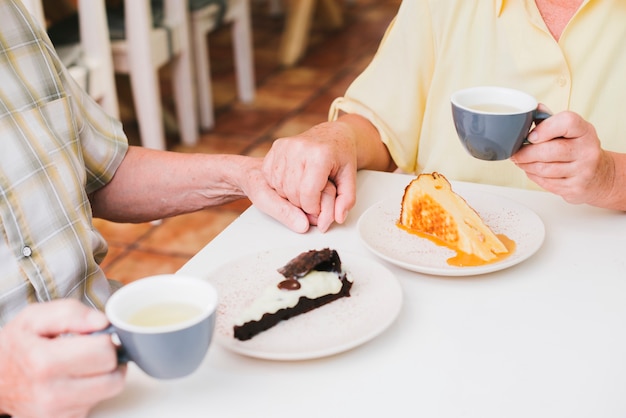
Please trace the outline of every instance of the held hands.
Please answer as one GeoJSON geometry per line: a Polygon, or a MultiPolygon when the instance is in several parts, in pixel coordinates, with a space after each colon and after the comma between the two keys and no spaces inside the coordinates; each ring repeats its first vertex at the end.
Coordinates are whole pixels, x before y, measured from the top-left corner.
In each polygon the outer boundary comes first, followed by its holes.
{"type": "Polygon", "coordinates": [[[21,417],[84,417],[96,403],[119,394],[124,386],[126,366],[118,366],[115,346],[108,335],[87,336],[82,334],[98,330],[107,326],[108,322],[103,313],[87,307],[75,300],[58,300],[51,302],[29,305],[0,331],[0,411],[21,417]],[[62,334],[77,334],[67,337],[62,334]]]}
{"type": "Polygon", "coordinates": [[[355,200],[357,160],[356,142],[348,125],[336,122],[329,122],[320,124],[297,136],[278,139],[274,142],[263,163],[263,173],[269,185],[281,196],[303,212],[311,225],[317,225],[322,232],[326,232],[333,222],[343,223],[349,210],[354,206],[355,200]]]}
{"type": "MultiPolygon", "coordinates": [[[[259,164],[252,164],[245,170],[246,174],[246,182],[241,186],[244,192],[259,209],[279,221],[292,230],[299,233],[303,233],[307,231],[311,225],[320,225],[319,221],[317,216],[305,213],[297,206],[293,204],[270,187],[263,175],[260,161],[259,164]]],[[[323,213],[332,213],[334,203],[336,194],[336,189],[333,183],[328,182],[322,193],[320,202],[323,213]]],[[[328,229],[327,225],[324,230],[328,229]]]]}
{"type": "Polygon", "coordinates": [[[544,189],[561,196],[568,202],[576,204],[583,203],[610,208],[620,208],[615,196],[616,180],[616,171],[614,154],[603,150],[593,125],[575,113],[567,111],[556,114],[537,125],[529,135],[528,139],[532,144],[521,148],[511,159],[517,166],[526,172],[528,178],[544,189]]]}

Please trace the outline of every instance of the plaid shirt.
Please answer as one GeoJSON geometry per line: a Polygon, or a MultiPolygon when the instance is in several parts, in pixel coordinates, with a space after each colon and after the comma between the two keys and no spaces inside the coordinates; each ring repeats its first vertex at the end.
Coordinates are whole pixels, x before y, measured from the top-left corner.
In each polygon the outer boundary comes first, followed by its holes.
{"type": "Polygon", "coordinates": [[[120,123],[109,116],[77,86],[58,59],[45,32],[35,25],[19,0],[0,0],[0,233],[0,327],[28,303],[47,301],[58,298],[76,298],[91,306],[101,308],[112,291],[112,286],[99,266],[107,250],[106,242],[94,228],[88,195],[109,182],[125,155],[128,145],[120,123]]]}

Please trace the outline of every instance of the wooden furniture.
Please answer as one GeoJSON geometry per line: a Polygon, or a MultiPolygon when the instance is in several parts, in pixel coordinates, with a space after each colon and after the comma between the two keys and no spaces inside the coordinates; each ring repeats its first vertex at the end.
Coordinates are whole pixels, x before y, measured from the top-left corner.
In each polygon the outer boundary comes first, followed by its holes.
{"type": "Polygon", "coordinates": [[[171,65],[173,90],[179,131],[183,144],[191,146],[197,143],[198,135],[198,128],[194,98],[192,53],[189,32],[187,3],[179,0],[164,0],[164,23],[154,28],[150,0],[128,0],[124,2],[125,39],[111,42],[115,72],[129,75],[139,126],[141,141],[143,146],[156,149],[166,149],[163,115],[159,81],[159,69],[166,64],[171,65]]]}
{"type": "Polygon", "coordinates": [[[301,59],[305,52],[308,44],[309,33],[316,9],[318,5],[323,13],[328,24],[332,28],[340,28],[343,24],[343,18],[342,5],[336,0],[285,0],[286,17],[285,28],[282,36],[280,50],[280,63],[287,68],[294,65],[301,59]]]}
{"type": "Polygon", "coordinates": [[[216,29],[220,23],[229,24],[231,28],[238,98],[241,102],[248,103],[253,102],[255,95],[255,85],[254,62],[251,21],[249,0],[228,0],[222,21],[219,21],[219,7],[215,4],[210,4],[205,7],[190,12],[191,36],[194,54],[195,71],[200,125],[202,129],[211,129],[214,125],[214,111],[211,81],[211,69],[209,55],[209,46],[207,34],[216,29]]]}

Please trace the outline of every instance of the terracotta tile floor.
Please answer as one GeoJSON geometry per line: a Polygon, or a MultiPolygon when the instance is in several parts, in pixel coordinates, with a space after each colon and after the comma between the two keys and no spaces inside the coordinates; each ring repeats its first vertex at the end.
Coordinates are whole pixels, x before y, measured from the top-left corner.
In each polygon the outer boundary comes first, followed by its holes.
{"type": "MultiPolygon", "coordinates": [[[[168,132],[168,148],[179,152],[234,153],[257,156],[264,156],[275,138],[299,133],[314,124],[325,120],[330,102],[343,93],[351,81],[370,61],[386,28],[398,9],[401,0],[358,0],[346,3],[344,28],[333,31],[326,29],[319,18],[314,23],[306,56],[296,66],[287,69],[279,67],[277,54],[284,21],[282,17],[270,16],[265,0],[251,0],[257,94],[253,104],[245,105],[237,102],[236,97],[230,30],[226,26],[211,34],[209,39],[216,112],[216,126],[209,132],[203,132],[197,146],[191,148],[179,145],[176,132],[168,132]]],[[[251,204],[246,200],[164,220],[157,224],[118,224],[96,219],[96,225],[109,243],[109,252],[102,265],[109,277],[126,283],[148,275],[175,272],[251,204]]],[[[138,132],[127,80],[120,76],[117,81],[121,105],[122,119],[131,143],[138,144],[138,132]]],[[[167,69],[162,70],[162,89],[166,108],[172,108],[167,69]]]]}

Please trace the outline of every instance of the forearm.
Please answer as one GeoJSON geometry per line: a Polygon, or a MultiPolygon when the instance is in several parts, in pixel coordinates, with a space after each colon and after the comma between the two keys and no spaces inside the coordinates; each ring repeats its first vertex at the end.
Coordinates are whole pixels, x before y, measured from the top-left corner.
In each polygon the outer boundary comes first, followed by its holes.
{"type": "Polygon", "coordinates": [[[250,162],[250,158],[236,155],[187,154],[152,150],[138,147],[131,147],[111,182],[91,196],[91,200],[94,216],[119,222],[143,222],[195,211],[208,207],[225,203],[245,197],[240,187],[242,177],[246,172],[245,165],[250,162]]]}
{"type": "Polygon", "coordinates": [[[357,169],[367,169],[383,171],[391,171],[396,168],[387,148],[381,140],[379,132],[370,121],[360,115],[352,114],[345,114],[337,119],[337,123],[342,123],[347,125],[352,133],[356,145],[357,159],[357,169]]]}
{"type": "Polygon", "coordinates": [[[607,183],[606,192],[601,194],[595,199],[589,202],[591,204],[595,206],[611,209],[626,211],[626,154],[606,151],[606,155],[610,158],[610,162],[605,169],[607,173],[598,173],[598,177],[605,178],[607,183]]]}

